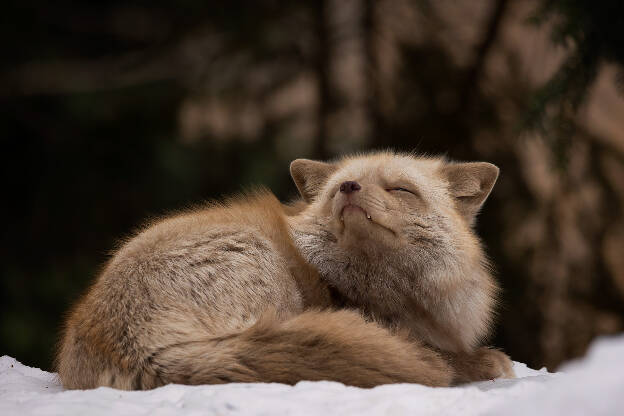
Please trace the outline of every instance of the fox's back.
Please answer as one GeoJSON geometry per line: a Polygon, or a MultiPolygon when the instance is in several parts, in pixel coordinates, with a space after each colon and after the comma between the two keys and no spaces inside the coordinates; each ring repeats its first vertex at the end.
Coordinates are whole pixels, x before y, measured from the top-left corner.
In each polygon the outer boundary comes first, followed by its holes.
{"type": "MultiPolygon", "coordinates": [[[[181,214],[155,223],[124,244],[108,263],[93,286],[73,310],[68,321],[59,359],[59,372],[64,384],[71,386],[73,374],[80,373],[63,359],[63,354],[85,357],[74,364],[99,367],[114,366],[126,369],[129,373],[138,372],[154,352],[173,343],[186,341],[201,334],[205,336],[219,336],[248,328],[269,308],[285,318],[303,311],[304,301],[301,286],[293,276],[292,246],[280,204],[273,195],[265,193],[181,214]]],[[[125,388],[118,380],[93,380],[92,385],[118,385],[125,388]]],[[[93,374],[106,374],[101,368],[93,368],[93,374]]]]}

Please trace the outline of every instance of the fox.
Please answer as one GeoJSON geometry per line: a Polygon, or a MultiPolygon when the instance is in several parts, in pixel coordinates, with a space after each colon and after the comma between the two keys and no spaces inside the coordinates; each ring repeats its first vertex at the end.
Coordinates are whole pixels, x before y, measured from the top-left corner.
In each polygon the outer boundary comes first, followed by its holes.
{"type": "Polygon", "coordinates": [[[514,378],[511,359],[503,352],[483,345],[491,331],[499,290],[481,243],[474,230],[475,218],[497,180],[499,169],[488,162],[454,162],[444,158],[384,151],[342,157],[328,162],[296,158],[289,167],[301,200],[283,205],[269,190],[261,189],[164,218],[149,224],[119,246],[90,287],[67,315],[57,351],[56,366],[62,385],[68,389],[89,389],[104,386],[127,390],[151,389],[171,383],[195,385],[240,382],[274,382],[294,385],[300,381],[329,380],[363,388],[392,383],[414,383],[437,387],[502,377],[514,378]]]}

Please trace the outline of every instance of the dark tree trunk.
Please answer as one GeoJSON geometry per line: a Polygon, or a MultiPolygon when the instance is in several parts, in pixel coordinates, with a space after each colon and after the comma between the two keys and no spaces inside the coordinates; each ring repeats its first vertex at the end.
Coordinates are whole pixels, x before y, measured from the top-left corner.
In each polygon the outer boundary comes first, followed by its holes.
{"type": "Polygon", "coordinates": [[[385,130],[384,125],[384,121],[380,106],[379,66],[376,45],[376,9],[374,0],[363,0],[363,8],[362,29],[364,45],[367,98],[366,99],[366,111],[369,121],[369,132],[371,143],[374,148],[381,148],[388,145],[387,139],[384,135],[385,130]]]}
{"type": "Polygon", "coordinates": [[[329,27],[327,18],[328,10],[328,0],[319,0],[313,2],[315,23],[316,45],[315,68],[317,79],[318,96],[317,115],[317,129],[313,152],[313,157],[319,159],[327,159],[329,155],[327,147],[328,134],[327,127],[328,117],[332,109],[332,98],[330,86],[330,65],[331,47],[329,37],[329,27]]]}

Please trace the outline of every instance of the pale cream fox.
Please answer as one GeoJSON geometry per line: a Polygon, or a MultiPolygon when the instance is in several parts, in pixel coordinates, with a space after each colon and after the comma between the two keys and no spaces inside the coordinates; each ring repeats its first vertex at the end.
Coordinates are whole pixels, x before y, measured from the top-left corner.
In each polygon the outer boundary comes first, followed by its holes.
{"type": "Polygon", "coordinates": [[[439,158],[426,158],[387,152],[345,158],[332,164],[298,159],[291,164],[291,173],[306,203],[284,207],[270,192],[262,191],[158,221],[125,243],[114,255],[88,292],[69,314],[57,358],[58,372],[66,388],[90,388],[108,386],[125,389],[147,389],[170,383],[282,382],[292,384],[302,380],[332,380],[363,387],[406,381],[434,386],[512,375],[510,360],[502,352],[478,346],[489,331],[496,289],[479,242],[471,227],[474,217],[495,183],[499,170],[489,163],[451,163],[439,158]]]}

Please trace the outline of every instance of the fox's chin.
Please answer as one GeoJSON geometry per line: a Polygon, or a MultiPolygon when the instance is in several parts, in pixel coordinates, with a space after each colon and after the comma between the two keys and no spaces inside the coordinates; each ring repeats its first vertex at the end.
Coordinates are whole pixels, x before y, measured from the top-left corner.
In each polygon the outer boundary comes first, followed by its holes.
{"type": "Polygon", "coordinates": [[[349,208],[343,210],[337,222],[340,228],[339,239],[342,244],[349,246],[355,246],[363,249],[371,243],[379,248],[386,246],[393,246],[396,242],[396,233],[391,229],[374,219],[372,215],[358,207],[353,208],[349,208]]]}
{"type": "Polygon", "coordinates": [[[358,206],[348,205],[341,212],[338,221],[339,224],[343,233],[348,232],[364,231],[369,230],[374,225],[371,216],[363,209],[358,206]]]}
{"type": "Polygon", "coordinates": [[[343,221],[346,215],[348,219],[353,216],[360,216],[362,213],[370,221],[371,217],[365,209],[358,205],[354,204],[347,204],[340,210],[340,220],[343,221]]]}

